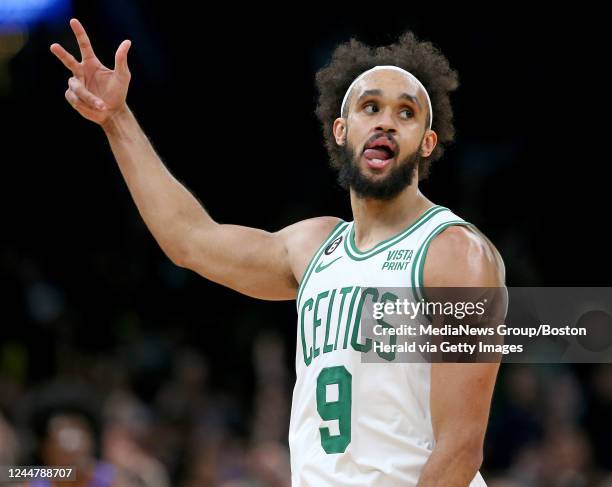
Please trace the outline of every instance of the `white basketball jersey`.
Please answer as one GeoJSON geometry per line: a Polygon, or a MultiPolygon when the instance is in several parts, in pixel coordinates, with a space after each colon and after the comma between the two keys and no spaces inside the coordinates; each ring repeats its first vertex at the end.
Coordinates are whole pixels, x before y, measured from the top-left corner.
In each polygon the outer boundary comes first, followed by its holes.
{"type": "MultiPolygon", "coordinates": [[[[469,224],[444,207],[434,206],[421,215],[409,228],[366,251],[358,250],[354,242],[354,222],[340,222],[314,255],[306,270],[298,291],[297,302],[298,322],[296,356],[296,382],[293,394],[289,436],[293,487],[341,487],[348,486],[405,487],[416,486],[421,472],[435,445],[430,412],[430,381],[431,363],[362,363],[361,356],[366,346],[360,342],[358,310],[360,290],[369,287],[420,287],[426,253],[433,238],[448,226],[469,224]]],[[[486,486],[479,472],[470,485],[474,487],[486,486]]]]}

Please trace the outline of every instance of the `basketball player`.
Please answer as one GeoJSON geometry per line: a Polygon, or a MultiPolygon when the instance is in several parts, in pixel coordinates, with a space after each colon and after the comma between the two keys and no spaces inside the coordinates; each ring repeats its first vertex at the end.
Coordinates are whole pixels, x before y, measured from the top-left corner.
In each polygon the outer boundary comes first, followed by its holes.
{"type": "Polygon", "coordinates": [[[316,74],[320,94],[317,112],[322,121],[326,146],[340,183],[349,190],[354,220],[348,223],[335,217],[320,217],[298,222],[275,233],[215,222],[195,197],[171,175],[155,152],[126,103],[130,74],[126,60],[131,41],[123,41],[116,52],[114,71],[101,65],[81,24],[75,18],[70,22],[81,50],[81,62],[56,43],[50,49],[72,73],[65,96],[76,112],[102,127],[141,216],[163,250],[174,263],[249,296],[270,300],[296,299],[298,315],[297,376],[293,397],[289,437],[293,486],[387,486],[450,487],[486,485],[478,472],[482,459],[483,441],[498,364],[366,364],[360,360],[366,346],[359,342],[358,323],[354,321],[360,290],[369,286],[504,287],[504,266],[496,250],[480,232],[449,210],[431,202],[419,190],[418,181],[427,175],[430,165],[442,155],[443,145],[454,138],[449,93],[457,87],[457,76],[439,50],[407,33],[391,46],[374,50],[354,40],[337,48],[329,65],[316,74]]]}

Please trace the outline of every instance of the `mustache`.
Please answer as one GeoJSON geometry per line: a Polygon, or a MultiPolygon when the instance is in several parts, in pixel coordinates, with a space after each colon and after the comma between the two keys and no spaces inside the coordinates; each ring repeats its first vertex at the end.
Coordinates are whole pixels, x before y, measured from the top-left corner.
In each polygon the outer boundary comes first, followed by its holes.
{"type": "Polygon", "coordinates": [[[398,153],[399,151],[399,144],[392,135],[387,133],[380,132],[373,135],[363,144],[362,153],[365,151],[367,146],[372,143],[376,140],[384,137],[392,144],[395,149],[395,152],[398,153]]]}

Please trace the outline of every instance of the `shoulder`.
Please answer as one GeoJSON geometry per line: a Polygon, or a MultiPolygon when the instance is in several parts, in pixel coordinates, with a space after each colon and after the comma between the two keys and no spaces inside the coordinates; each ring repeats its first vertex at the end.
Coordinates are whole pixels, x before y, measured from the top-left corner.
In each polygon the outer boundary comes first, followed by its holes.
{"type": "Polygon", "coordinates": [[[284,242],[294,276],[299,283],[302,276],[311,259],[315,253],[334,231],[340,228],[344,221],[338,217],[322,216],[301,221],[291,225],[278,232],[284,242]]]}
{"type": "Polygon", "coordinates": [[[344,221],[337,217],[323,216],[300,221],[282,229],[279,233],[287,244],[288,248],[295,250],[295,247],[303,247],[320,246],[327,237],[331,235],[332,231],[340,225],[344,221]]]}
{"type": "Polygon", "coordinates": [[[455,225],[447,228],[432,240],[425,261],[423,273],[423,283],[425,287],[462,287],[466,286],[481,287],[496,287],[504,285],[505,277],[505,268],[500,254],[488,238],[472,225],[455,225]]]}

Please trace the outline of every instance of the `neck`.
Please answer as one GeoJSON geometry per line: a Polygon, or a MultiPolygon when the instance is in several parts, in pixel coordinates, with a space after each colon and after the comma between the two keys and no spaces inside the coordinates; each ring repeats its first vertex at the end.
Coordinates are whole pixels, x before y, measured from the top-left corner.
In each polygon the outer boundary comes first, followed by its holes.
{"type": "Polygon", "coordinates": [[[351,190],[350,195],[353,217],[355,221],[355,243],[361,250],[366,250],[406,228],[413,222],[427,209],[434,205],[419,190],[417,185],[413,183],[405,188],[401,193],[391,200],[379,200],[371,198],[360,198],[351,190]]]}

